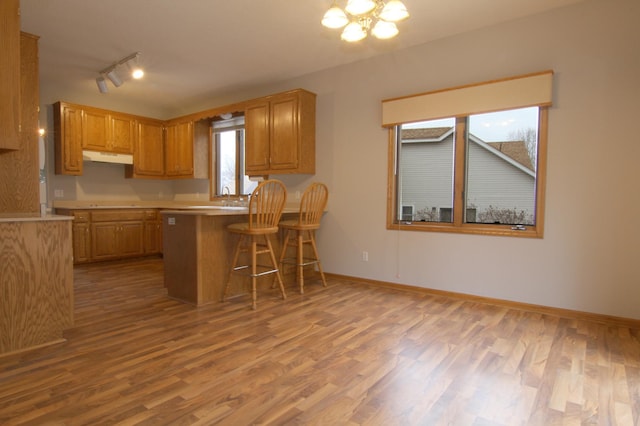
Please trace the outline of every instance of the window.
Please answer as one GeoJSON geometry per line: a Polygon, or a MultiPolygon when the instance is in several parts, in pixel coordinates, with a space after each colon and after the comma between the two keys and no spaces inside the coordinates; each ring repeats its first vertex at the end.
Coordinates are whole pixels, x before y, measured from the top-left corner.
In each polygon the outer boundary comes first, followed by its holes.
{"type": "Polygon", "coordinates": [[[532,101],[526,93],[523,99],[512,99],[513,83],[517,78],[479,85],[487,102],[475,99],[469,104],[466,95],[473,97],[478,94],[477,86],[465,86],[443,96],[443,91],[390,101],[395,103],[386,111],[383,104],[383,120],[407,120],[388,125],[390,134],[389,165],[388,229],[435,231],[537,237],[543,237],[543,215],[547,120],[550,92],[551,73],[542,73],[524,77],[535,77],[534,89],[524,87],[532,81],[515,81],[524,84],[516,93],[530,92],[535,98],[540,89],[549,93],[532,101]],[[503,108],[498,108],[501,92],[506,92],[503,108]],[[506,90],[498,86],[506,81],[511,86],[506,90]],[[412,206],[411,219],[407,213],[406,206],[412,206]],[[442,111],[450,113],[449,117],[441,118],[442,111]],[[463,113],[453,113],[458,106],[463,113]],[[422,106],[429,112],[421,112],[422,106]],[[482,111],[486,107],[490,112],[482,111]]]}
{"type": "Polygon", "coordinates": [[[211,176],[215,176],[215,185],[212,181],[212,196],[231,195],[243,195],[250,194],[257,185],[257,182],[250,181],[248,177],[244,174],[244,121],[243,117],[236,117],[231,119],[216,121],[213,122],[213,136],[212,140],[213,146],[211,150],[212,156],[210,164],[216,169],[212,171],[211,176]]]}

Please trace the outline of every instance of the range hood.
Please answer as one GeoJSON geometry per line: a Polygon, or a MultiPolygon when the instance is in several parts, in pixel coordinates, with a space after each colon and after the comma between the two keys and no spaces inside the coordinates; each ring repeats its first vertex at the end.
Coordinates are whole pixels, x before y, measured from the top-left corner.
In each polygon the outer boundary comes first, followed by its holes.
{"type": "Polygon", "coordinates": [[[83,161],[101,162],[121,164],[133,164],[133,155],[129,154],[124,154],[104,152],[85,150],[83,150],[83,161]]]}

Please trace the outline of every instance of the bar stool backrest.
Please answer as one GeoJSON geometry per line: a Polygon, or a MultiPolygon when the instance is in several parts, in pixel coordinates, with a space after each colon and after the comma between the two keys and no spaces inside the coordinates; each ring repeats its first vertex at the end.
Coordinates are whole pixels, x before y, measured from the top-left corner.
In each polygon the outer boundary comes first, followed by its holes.
{"type": "Polygon", "coordinates": [[[287,193],[284,185],[281,181],[274,179],[261,182],[254,190],[250,198],[249,205],[249,222],[248,226],[249,230],[257,228],[277,228],[285,205],[287,193]]]}

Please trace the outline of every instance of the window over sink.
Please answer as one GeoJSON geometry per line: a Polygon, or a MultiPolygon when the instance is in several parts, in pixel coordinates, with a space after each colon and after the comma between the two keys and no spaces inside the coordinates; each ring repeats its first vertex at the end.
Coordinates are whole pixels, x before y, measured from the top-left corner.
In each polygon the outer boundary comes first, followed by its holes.
{"type": "Polygon", "coordinates": [[[233,195],[237,196],[250,194],[257,185],[246,176],[244,168],[245,162],[245,139],[244,116],[228,116],[219,117],[212,122],[211,154],[210,165],[211,169],[210,176],[215,177],[211,183],[211,197],[233,195]]]}

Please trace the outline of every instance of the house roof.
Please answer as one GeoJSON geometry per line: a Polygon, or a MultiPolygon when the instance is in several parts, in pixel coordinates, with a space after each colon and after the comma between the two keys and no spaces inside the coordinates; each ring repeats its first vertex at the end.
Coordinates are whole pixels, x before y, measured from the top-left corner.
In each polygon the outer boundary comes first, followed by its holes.
{"type": "Polygon", "coordinates": [[[505,141],[503,142],[486,142],[488,145],[501,152],[530,170],[534,170],[530,156],[526,145],[524,141],[505,141]]]}
{"type": "Polygon", "coordinates": [[[430,139],[433,140],[439,140],[449,132],[453,127],[434,127],[432,128],[414,128],[402,129],[402,140],[411,141],[430,139]]]}
{"type": "MultiPolygon", "coordinates": [[[[511,161],[516,163],[532,172],[535,172],[525,141],[514,141],[486,142],[474,135],[471,135],[471,139],[475,142],[481,145],[487,146],[507,157],[511,161]]],[[[438,142],[444,140],[452,131],[453,127],[434,127],[432,128],[408,128],[402,129],[401,138],[403,142],[415,143],[418,142],[438,142]]]]}

